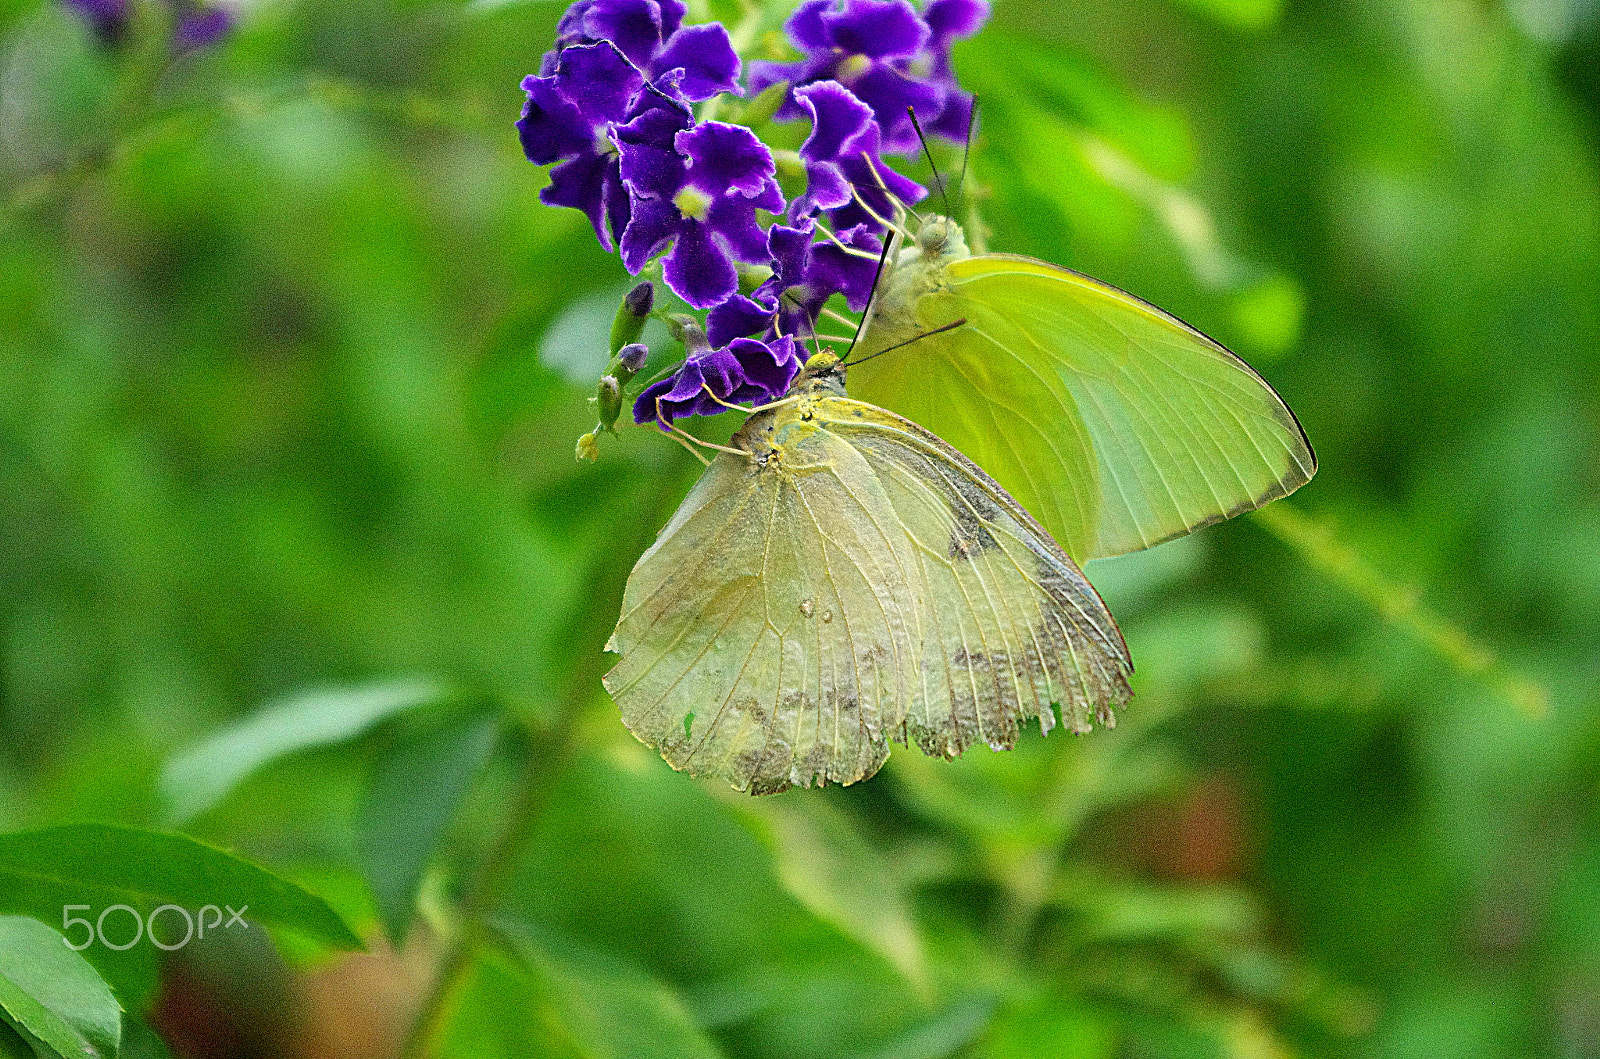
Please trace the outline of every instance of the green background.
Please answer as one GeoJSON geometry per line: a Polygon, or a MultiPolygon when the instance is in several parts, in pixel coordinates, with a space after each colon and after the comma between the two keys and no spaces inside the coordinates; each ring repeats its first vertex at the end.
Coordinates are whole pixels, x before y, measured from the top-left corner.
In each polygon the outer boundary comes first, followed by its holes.
{"type": "Polygon", "coordinates": [[[359,973],[315,954],[194,950],[169,964],[159,994],[124,986],[124,1002],[176,1035],[208,1003],[248,1026],[232,1054],[383,1054],[316,1044],[295,1023],[395,1037],[439,950],[464,953],[438,1023],[442,1055],[994,1056],[1586,1056],[1600,1053],[1600,11],[1592,0],[1186,0],[1000,0],[989,29],[957,49],[958,69],[983,100],[985,132],[971,157],[991,246],[1085,270],[1172,310],[1244,355],[1282,392],[1315,444],[1322,468],[1280,519],[1244,518],[1138,556],[1089,565],[1134,650],[1136,697],[1117,730],[936,763],[899,748],[881,775],[856,787],[748,800],[675,774],[627,734],[597,684],[624,577],[699,469],[678,446],[636,428],[603,438],[598,464],[575,463],[611,312],[629,279],[577,213],[544,207],[511,125],[561,9],[554,3],[258,3],[225,44],[151,77],[139,43],[109,54],[57,6],[5,1],[0,17],[0,830],[90,819],[158,827],[174,823],[166,762],[263,705],[311,688],[426,678],[454,690],[439,716],[487,714],[503,728],[460,809],[385,803],[437,781],[385,766],[461,771],[475,743],[442,737],[432,757],[427,710],[274,761],[183,826],[340,898],[376,937],[368,835],[445,814],[407,954],[358,957],[359,973]],[[496,931],[452,950],[462,902],[496,931]]]}

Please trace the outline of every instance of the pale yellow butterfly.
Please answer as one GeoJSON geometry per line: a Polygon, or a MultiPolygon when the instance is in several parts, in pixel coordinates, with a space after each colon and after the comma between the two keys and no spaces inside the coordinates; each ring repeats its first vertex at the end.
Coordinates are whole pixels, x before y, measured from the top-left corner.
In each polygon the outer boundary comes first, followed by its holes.
{"type": "Polygon", "coordinates": [[[1053,703],[1071,731],[1114,723],[1113,708],[1128,700],[1131,661],[1116,623],[1076,565],[1041,526],[988,475],[935,435],[890,411],[844,397],[834,356],[813,356],[785,399],[754,413],[709,467],[628,579],[621,617],[607,648],[622,658],[604,680],[629,728],[677,769],[723,779],[755,794],[826,782],[849,783],[874,775],[887,757],[889,741],[913,742],[929,755],[952,756],[979,742],[1000,750],[1014,745],[1022,721],[1037,715],[1043,732],[1054,726],[1053,703]]]}

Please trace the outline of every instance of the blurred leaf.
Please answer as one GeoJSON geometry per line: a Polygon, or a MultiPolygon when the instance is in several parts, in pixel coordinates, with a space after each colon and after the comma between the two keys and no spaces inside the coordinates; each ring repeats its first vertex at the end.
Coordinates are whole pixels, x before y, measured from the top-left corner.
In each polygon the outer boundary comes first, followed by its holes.
{"type": "Polygon", "coordinates": [[[322,899],[258,866],[187,837],[87,823],[0,836],[0,911],[16,912],[51,921],[64,916],[65,905],[89,905],[93,916],[113,905],[126,904],[145,914],[168,902],[194,912],[208,905],[248,910],[248,918],[265,926],[289,930],[340,948],[361,948],[361,941],[322,899]]]}
{"type": "Polygon", "coordinates": [[[1045,1055],[1055,1059],[1105,1059],[1118,1054],[1116,1036],[1106,1017],[1088,1008],[1077,997],[1040,994],[1006,1004],[996,1016],[985,1039],[980,1054],[987,1059],[1034,1059],[1045,1055]]]}
{"type": "Polygon", "coordinates": [[[450,1011],[429,1053],[439,1059],[526,1059],[532,1055],[547,1059],[585,1059],[586,1053],[569,1038],[552,1004],[533,975],[513,956],[494,949],[479,949],[450,1002],[450,1011]]]}
{"type": "Polygon", "coordinates": [[[546,942],[523,925],[503,922],[501,932],[509,946],[549,994],[565,1030],[584,1056],[594,1059],[653,1059],[667,1055],[678,1059],[719,1059],[722,1053],[697,1025],[677,994],[641,970],[618,957],[583,948],[569,942],[546,942]]]}
{"type": "Polygon", "coordinates": [[[1292,277],[1282,274],[1273,274],[1235,292],[1230,299],[1231,322],[1237,334],[1237,344],[1243,349],[1270,357],[1278,356],[1289,350],[1299,341],[1305,310],[1303,289],[1292,277]]]}
{"type": "Polygon", "coordinates": [[[1244,30],[1262,30],[1277,22],[1281,14],[1282,0],[1180,0],[1186,5],[1232,28],[1244,30]]]}
{"type": "Polygon", "coordinates": [[[960,998],[932,1019],[916,1025],[899,1038],[873,1049],[848,1054],[854,1059],[937,1059],[962,1053],[988,1028],[997,1004],[992,996],[972,995],[960,998]]]}
{"type": "Polygon", "coordinates": [[[459,807],[491,753],[500,730],[497,716],[468,715],[404,739],[385,750],[376,763],[357,816],[357,848],[384,926],[397,945],[404,940],[425,870],[459,807]]]}
{"type": "Polygon", "coordinates": [[[885,958],[926,997],[930,988],[925,952],[906,889],[893,864],[862,837],[858,824],[822,795],[810,798],[724,798],[743,816],[756,824],[773,857],[775,872],[789,892],[815,914],[885,958]]]}
{"type": "Polygon", "coordinates": [[[27,1040],[23,1038],[7,1020],[0,1018],[0,1059],[38,1059],[38,1054],[27,1040]]]}
{"type": "Polygon", "coordinates": [[[176,826],[215,805],[247,775],[276,758],[312,747],[336,744],[356,737],[383,720],[403,712],[444,701],[452,693],[442,685],[429,680],[417,679],[381,684],[350,687],[305,693],[270,705],[173,759],[162,774],[161,788],[168,807],[168,822],[176,826]]]}
{"type": "Polygon", "coordinates": [[[139,1019],[125,1015],[122,1024],[122,1039],[118,1054],[118,1059],[173,1059],[172,1054],[164,1042],[149,1026],[139,1019]]]}
{"type": "Polygon", "coordinates": [[[1219,886],[1156,886],[1109,879],[1095,873],[1069,873],[1060,882],[1053,899],[1082,915],[1073,932],[1082,943],[1135,941],[1159,938],[1190,940],[1218,936],[1254,936],[1260,929],[1260,914],[1248,895],[1234,888],[1219,886]]]}
{"type": "Polygon", "coordinates": [[[58,932],[38,920],[20,916],[0,916],[0,1007],[10,1023],[67,1059],[116,1055],[121,1032],[122,1011],[110,989],[81,954],[72,950],[58,932]]]}

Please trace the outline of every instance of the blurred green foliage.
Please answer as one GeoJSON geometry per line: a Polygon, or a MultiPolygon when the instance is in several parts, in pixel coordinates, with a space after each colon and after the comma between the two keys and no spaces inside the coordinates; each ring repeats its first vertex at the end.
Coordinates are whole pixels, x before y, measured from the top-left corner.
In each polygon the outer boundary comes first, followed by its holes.
{"type": "MultiPolygon", "coordinates": [[[[561,7],[553,2],[261,2],[225,44],[149,77],[150,53],[106,53],[55,4],[3,0],[0,30],[0,830],[92,819],[154,827],[193,810],[189,832],[285,870],[363,923],[379,954],[302,972],[301,1023],[381,1022],[390,1050],[435,991],[431,1035],[440,1055],[699,1056],[1579,1056],[1600,1054],[1600,27],[1594,0],[1130,0],[999,0],[991,26],[956,52],[963,79],[983,98],[984,132],[972,159],[989,246],[1074,266],[1151,299],[1238,349],[1285,394],[1317,447],[1322,471],[1290,504],[1316,528],[1312,543],[1252,518],[1090,569],[1134,649],[1136,698],[1117,730],[940,762],[899,749],[881,776],[856,787],[749,800],[675,774],[624,731],[597,682],[625,575],[699,469],[647,430],[604,438],[598,464],[573,461],[625,275],[577,214],[539,205],[543,173],[522,159],[511,124],[561,7]],[[1498,673],[1549,689],[1543,714],[1518,707],[1498,673]]],[[[229,998],[238,1025],[279,1026],[271,990],[239,987],[263,962],[231,951],[185,953],[168,963],[154,1019],[179,1054],[223,1054],[184,1034],[184,998],[229,998]]],[[[316,1048],[304,1032],[249,1054],[391,1054],[316,1048]]]]}

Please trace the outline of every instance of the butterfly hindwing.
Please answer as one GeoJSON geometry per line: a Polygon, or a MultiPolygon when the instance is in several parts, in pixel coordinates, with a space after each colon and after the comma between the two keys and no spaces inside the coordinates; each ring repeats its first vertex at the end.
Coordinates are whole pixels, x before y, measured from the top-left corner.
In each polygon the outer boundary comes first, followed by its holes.
{"type": "Polygon", "coordinates": [[[1045,732],[1054,724],[1052,705],[1060,706],[1064,722],[1074,731],[1088,732],[1092,719],[1114,724],[1113,708],[1128,699],[1127,673],[1131,667],[1119,630],[1083,574],[1034,520],[984,472],[936,436],[904,418],[855,400],[827,399],[819,404],[818,416],[862,452],[893,503],[901,526],[912,540],[923,585],[923,648],[918,701],[908,720],[911,738],[930,754],[954,754],[979,741],[999,750],[1014,745],[1020,721],[1037,716],[1045,732]]]}
{"type": "Polygon", "coordinates": [[[915,741],[928,754],[953,755],[975,742],[1010,747],[1023,719],[1037,714],[1048,731],[1057,702],[1071,727],[1081,731],[1127,698],[1125,648],[1108,613],[1075,566],[993,481],[934,436],[883,410],[839,397],[805,398],[751,418],[735,439],[754,455],[720,454],[629,579],[621,620],[609,646],[623,657],[605,680],[630,728],[680,770],[725,778],[737,788],[760,792],[830,780],[846,784],[874,773],[886,757],[888,739],[915,741]]]}

